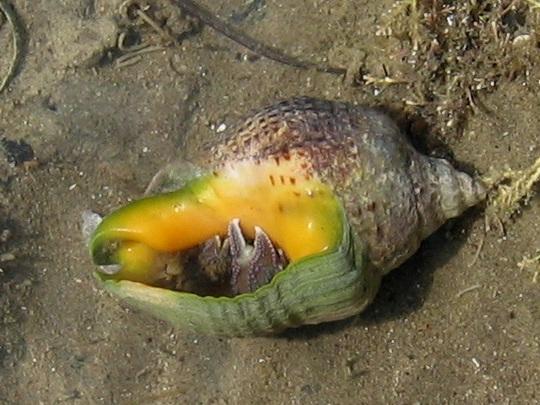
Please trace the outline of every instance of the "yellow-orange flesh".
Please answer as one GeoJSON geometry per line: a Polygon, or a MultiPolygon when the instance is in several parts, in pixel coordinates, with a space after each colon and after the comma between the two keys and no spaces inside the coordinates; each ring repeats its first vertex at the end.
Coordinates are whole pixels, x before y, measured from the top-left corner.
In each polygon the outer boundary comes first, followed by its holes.
{"type": "Polygon", "coordinates": [[[225,236],[229,222],[234,218],[239,218],[242,230],[248,238],[253,238],[255,225],[261,227],[269,236],[276,246],[282,249],[291,262],[332,248],[339,243],[342,233],[342,227],[339,203],[330,188],[309,172],[309,166],[299,157],[292,156],[288,159],[270,159],[263,161],[242,161],[227,165],[219,170],[194,180],[178,191],[147,198],[131,203],[106,217],[96,230],[91,241],[91,252],[97,264],[119,263],[123,268],[114,278],[152,283],[151,264],[163,253],[179,252],[196,246],[215,235],[225,236]],[[112,252],[111,243],[115,244],[112,252]]]}

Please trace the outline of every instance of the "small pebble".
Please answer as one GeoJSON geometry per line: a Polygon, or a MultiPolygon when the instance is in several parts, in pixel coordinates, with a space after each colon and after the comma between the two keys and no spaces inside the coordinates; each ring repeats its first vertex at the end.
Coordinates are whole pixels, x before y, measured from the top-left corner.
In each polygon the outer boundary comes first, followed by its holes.
{"type": "Polygon", "coordinates": [[[3,229],[1,233],[0,234],[0,242],[4,243],[8,241],[11,236],[11,231],[8,229],[3,229]]]}
{"type": "Polygon", "coordinates": [[[0,255],[0,262],[6,262],[15,260],[16,256],[12,253],[4,253],[0,255]]]}

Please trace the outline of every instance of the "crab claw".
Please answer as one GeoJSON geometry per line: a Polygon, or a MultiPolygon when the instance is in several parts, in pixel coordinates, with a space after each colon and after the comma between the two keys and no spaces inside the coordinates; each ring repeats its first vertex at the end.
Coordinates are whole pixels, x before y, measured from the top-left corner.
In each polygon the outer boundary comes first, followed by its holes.
{"type": "Polygon", "coordinates": [[[215,235],[214,237],[204,242],[201,246],[198,258],[198,263],[203,273],[213,282],[217,282],[223,280],[226,276],[230,274],[231,261],[229,245],[229,241],[227,238],[222,242],[219,235],[215,235]]]}
{"type": "Polygon", "coordinates": [[[278,254],[269,236],[259,227],[255,226],[255,235],[253,246],[247,244],[240,227],[240,221],[236,218],[231,221],[228,228],[228,234],[232,259],[232,273],[231,282],[232,290],[235,295],[254,291],[266,284],[273,278],[275,274],[283,269],[285,264],[283,256],[278,254]]]}

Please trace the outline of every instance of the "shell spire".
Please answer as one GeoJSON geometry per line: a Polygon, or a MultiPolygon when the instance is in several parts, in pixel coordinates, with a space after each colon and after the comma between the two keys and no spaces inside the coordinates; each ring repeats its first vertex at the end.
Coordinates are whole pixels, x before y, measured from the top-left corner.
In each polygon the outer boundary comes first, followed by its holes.
{"type": "Polygon", "coordinates": [[[487,195],[487,188],[483,181],[472,177],[466,173],[457,170],[444,159],[425,157],[423,160],[423,166],[422,171],[425,177],[424,186],[426,188],[417,191],[419,202],[418,208],[422,215],[424,222],[422,233],[422,239],[428,236],[450,218],[457,217],[470,208],[485,200],[487,195]]]}

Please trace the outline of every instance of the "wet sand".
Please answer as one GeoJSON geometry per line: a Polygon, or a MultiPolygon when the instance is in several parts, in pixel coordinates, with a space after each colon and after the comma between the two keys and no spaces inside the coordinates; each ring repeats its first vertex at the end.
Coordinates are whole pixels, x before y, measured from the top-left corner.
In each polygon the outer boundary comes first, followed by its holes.
{"type": "MultiPolygon", "coordinates": [[[[306,60],[326,61],[350,69],[348,77],[299,69],[257,57],[240,46],[160,3],[148,12],[157,19],[167,17],[167,28],[182,37],[179,46],[169,46],[144,23],[132,22],[125,47],[141,42],[164,47],[118,67],[117,37],[127,26],[116,15],[119,2],[68,0],[53,6],[47,0],[13,1],[26,32],[23,59],[17,76],[0,96],[0,137],[30,145],[36,160],[25,154],[15,162],[17,147],[5,148],[0,156],[0,232],[0,258],[0,402],[5,404],[58,403],[90,404],[175,403],[228,404],[263,402],[303,404],[414,403],[533,403],[540,400],[540,288],[529,272],[518,269],[518,261],[539,251],[540,199],[534,197],[501,233],[497,228],[484,236],[483,207],[474,208],[427,239],[415,257],[384,279],[379,295],[365,313],[342,322],[297,329],[275,337],[231,339],[190,335],[128,308],[104,292],[92,276],[93,266],[81,236],[81,211],[88,209],[105,213],[140,195],[156,171],[167,162],[192,154],[203,141],[220,141],[219,125],[230,126],[249,111],[281,99],[303,95],[386,107],[394,113],[419,147],[430,154],[446,157],[470,172],[486,173],[491,166],[527,167],[540,155],[540,64],[497,82],[491,89],[474,93],[476,107],[463,108],[458,131],[447,124],[452,115],[421,114],[435,109],[432,104],[410,107],[414,95],[412,83],[385,85],[370,82],[366,77],[381,77],[381,63],[411,49],[394,41],[386,42],[375,33],[392,1],[332,1],[328,2],[242,1],[207,3],[217,13],[251,35],[306,60]]],[[[514,36],[531,32],[536,17],[529,10],[514,36]]],[[[5,22],[0,28],[0,47],[10,49],[9,27],[5,22]]],[[[409,72],[390,65],[389,76],[407,79],[409,72]]],[[[8,58],[0,52],[0,74],[7,72],[8,58]]],[[[419,69],[418,74],[425,79],[431,73],[419,69]]],[[[530,50],[537,59],[540,50],[530,50]]]]}

